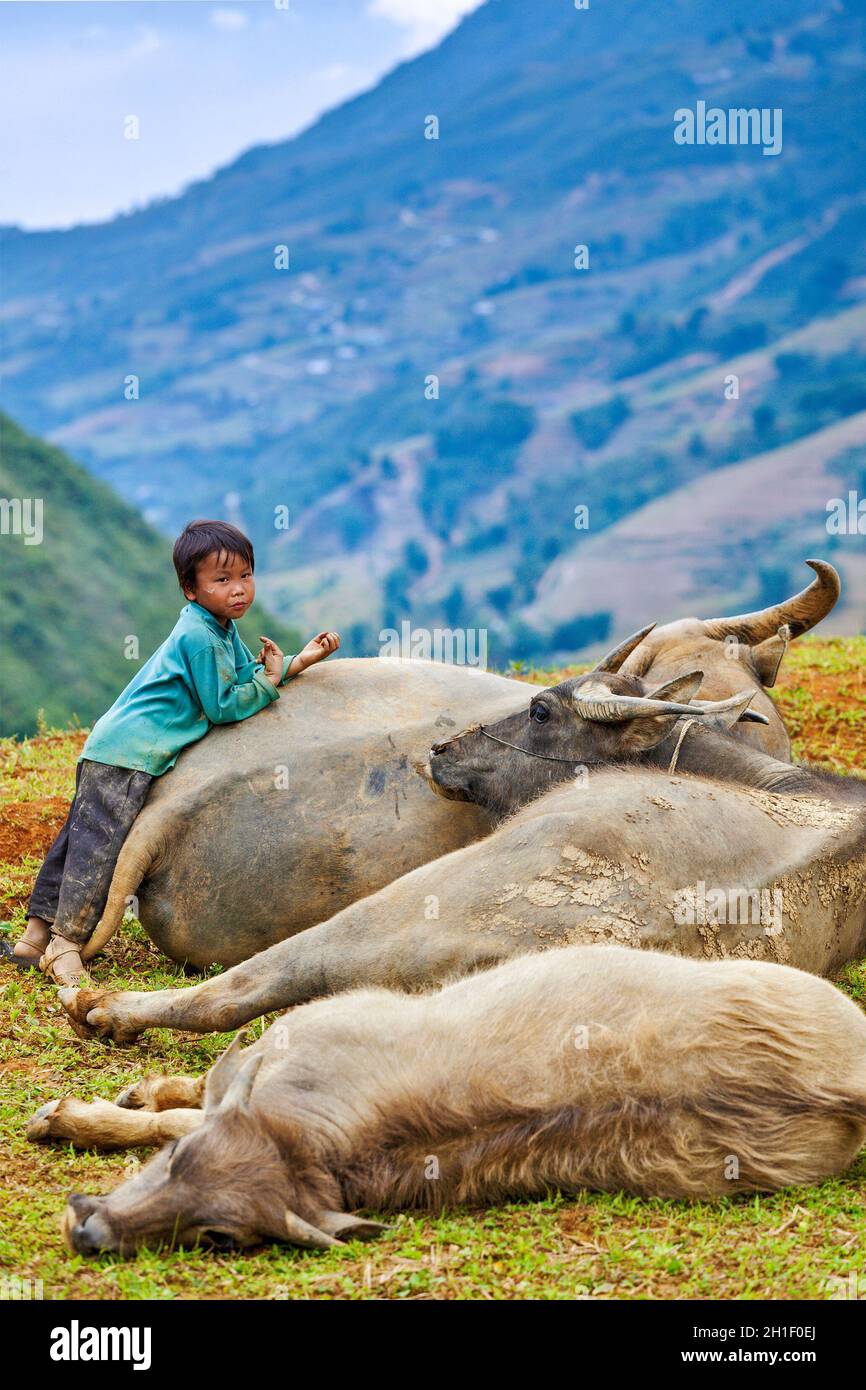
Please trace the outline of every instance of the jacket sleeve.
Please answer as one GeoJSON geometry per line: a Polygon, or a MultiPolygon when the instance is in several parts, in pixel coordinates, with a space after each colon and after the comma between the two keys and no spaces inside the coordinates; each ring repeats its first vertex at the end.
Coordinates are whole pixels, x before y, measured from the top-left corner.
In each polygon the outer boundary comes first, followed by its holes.
{"type": "Polygon", "coordinates": [[[263,668],[253,661],[244,663],[240,670],[232,668],[227,656],[213,646],[198,650],[189,657],[189,667],[196,696],[207,719],[215,725],[243,720],[255,714],[279,697],[279,692],[263,673],[263,668]]]}
{"type": "MultiPolygon", "coordinates": [[[[240,681],[252,679],[256,670],[263,671],[263,665],[257,662],[236,631],[234,637],[234,643],[238,673],[237,680],[240,681]]],[[[289,667],[294,658],[294,654],[283,656],[282,674],[278,684],[282,685],[296,676],[288,676],[289,667]]]]}
{"type": "Polygon", "coordinates": [[[263,671],[263,665],[255,660],[251,651],[245,644],[236,629],[233,635],[233,646],[237,671],[235,678],[236,683],[242,684],[252,680],[256,670],[263,671]]]}

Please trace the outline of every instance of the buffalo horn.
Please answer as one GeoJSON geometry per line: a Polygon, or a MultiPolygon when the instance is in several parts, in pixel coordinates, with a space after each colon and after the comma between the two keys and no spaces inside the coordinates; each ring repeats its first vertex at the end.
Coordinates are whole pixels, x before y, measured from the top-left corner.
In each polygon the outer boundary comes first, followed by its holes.
{"type": "Polygon", "coordinates": [[[655,627],[655,623],[651,623],[642,629],[636,632],[606,654],[602,659],[593,669],[594,671],[617,672],[631,653],[655,627]]]}
{"type": "Polygon", "coordinates": [[[630,697],[611,694],[603,698],[593,696],[581,697],[579,693],[573,698],[576,711],[581,718],[598,722],[614,722],[646,717],[656,717],[663,715],[687,716],[697,720],[725,714],[739,707],[746,707],[756,692],[752,690],[741,692],[725,700],[687,704],[648,697],[630,697]]]}
{"type": "Polygon", "coordinates": [[[829,613],[839,598],[841,590],[840,576],[832,565],[820,560],[810,559],[805,562],[815,571],[816,577],[806,589],[782,603],[763,610],[727,618],[705,620],[703,626],[707,637],[720,640],[731,636],[751,646],[777,634],[780,627],[787,624],[793,637],[799,636],[811,629],[829,613]]]}
{"type": "Polygon", "coordinates": [[[324,1249],[342,1245],[343,1242],[318,1229],[287,1208],[284,1214],[285,1223],[288,1236],[291,1243],[305,1248],[324,1249]]]}

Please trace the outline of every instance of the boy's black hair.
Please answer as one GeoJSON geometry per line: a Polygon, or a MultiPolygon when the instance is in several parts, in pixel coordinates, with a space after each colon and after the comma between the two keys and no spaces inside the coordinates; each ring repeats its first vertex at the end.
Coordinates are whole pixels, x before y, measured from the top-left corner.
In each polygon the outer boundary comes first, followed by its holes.
{"type": "Polygon", "coordinates": [[[238,528],[229,523],[218,520],[197,520],[188,523],[174,544],[173,560],[181,589],[195,588],[197,565],[213,552],[239,556],[254,571],[254,553],[252,543],[238,528]]]}

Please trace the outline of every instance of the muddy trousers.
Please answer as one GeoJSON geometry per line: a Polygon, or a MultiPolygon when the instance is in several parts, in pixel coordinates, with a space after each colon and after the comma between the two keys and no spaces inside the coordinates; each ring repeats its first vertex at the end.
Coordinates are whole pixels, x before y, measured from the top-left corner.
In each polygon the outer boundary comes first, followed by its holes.
{"type": "Polygon", "coordinates": [[[65,823],[47,855],[36,880],[27,913],[53,924],[52,931],[81,946],[88,940],[102,916],[115,866],[124,842],[145,801],[153,779],[152,774],[81,759],[76,769],[76,794],[65,823]]]}

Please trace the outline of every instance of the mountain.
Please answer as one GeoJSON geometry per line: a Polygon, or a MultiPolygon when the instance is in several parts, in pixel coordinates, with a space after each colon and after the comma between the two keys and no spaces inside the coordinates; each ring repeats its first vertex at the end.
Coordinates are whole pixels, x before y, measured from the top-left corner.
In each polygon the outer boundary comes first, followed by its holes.
{"type": "MultiPolygon", "coordinates": [[[[41,710],[49,727],[64,726],[75,717],[88,726],[103,712],[170,631],[185,600],[178,589],[169,542],[106,485],[95,480],[58,450],[25,433],[8,417],[0,413],[0,497],[31,503],[21,510],[21,524],[6,523],[2,540],[2,603],[0,607],[0,674],[2,678],[0,736],[33,733],[41,710]]],[[[298,636],[259,608],[238,627],[249,647],[258,651],[257,635],[264,630],[288,651],[297,650],[298,636]]]]}
{"type": "Polygon", "coordinates": [[[3,401],[21,420],[65,447],[169,532],[195,513],[223,513],[249,529],[261,557],[261,590],[274,609],[303,627],[339,626],[351,651],[374,650],[379,628],[413,623],[489,629],[492,658],[579,653],[653,617],[755,606],[801,584],[805,554],[832,557],[846,582],[836,630],[858,629],[866,610],[866,562],[861,535],[828,535],[826,502],[866,486],[866,199],[861,178],[866,158],[866,16],[854,0],[668,0],[594,0],[586,11],[565,0],[488,0],[442,43],[288,142],[258,147],[181,195],[99,226],[41,233],[4,229],[3,401]],[[678,144],[676,112],[708,106],[781,112],[779,153],[755,144],[678,144]],[[139,399],[124,399],[124,382],[137,376],[139,399]]]}

